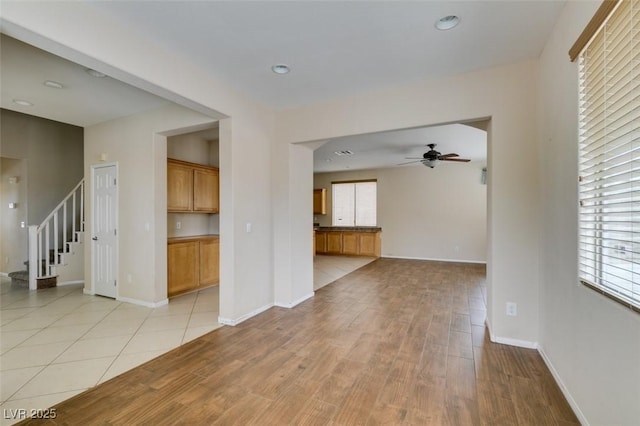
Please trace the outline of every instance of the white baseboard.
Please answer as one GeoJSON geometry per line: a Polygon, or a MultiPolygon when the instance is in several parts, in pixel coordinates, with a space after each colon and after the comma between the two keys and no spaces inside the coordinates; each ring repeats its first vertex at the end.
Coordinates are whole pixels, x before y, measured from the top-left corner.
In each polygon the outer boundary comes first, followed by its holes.
{"type": "Polygon", "coordinates": [[[8,273],[4,272],[0,272],[0,276],[7,277],[8,277],[8,273]]]}
{"type": "Polygon", "coordinates": [[[305,301],[315,296],[315,292],[312,292],[308,294],[299,299],[289,303],[280,303],[276,302],[274,305],[279,307],[288,308],[292,308],[305,301]]]}
{"type": "Polygon", "coordinates": [[[92,289],[87,289],[86,286],[83,290],[83,294],[88,295],[95,295],[95,294],[92,289]]]}
{"type": "Polygon", "coordinates": [[[263,312],[269,309],[275,305],[271,304],[268,304],[235,319],[224,318],[220,316],[218,318],[218,323],[226,325],[234,326],[239,324],[246,320],[263,312]]]}
{"type": "Polygon", "coordinates": [[[557,371],[548,357],[541,345],[538,345],[537,351],[541,356],[547,367],[550,371],[552,375],[573,411],[577,417],[582,426],[589,426],[589,423],[576,402],[570,393],[568,389],[562,380],[557,371]]]}
{"type": "Polygon", "coordinates": [[[418,260],[433,261],[442,262],[459,263],[482,264],[486,264],[486,261],[471,260],[459,259],[451,259],[429,258],[421,257],[399,256],[383,254],[380,256],[383,258],[405,259],[408,260],[418,260]]]}
{"type": "Polygon", "coordinates": [[[168,299],[166,298],[160,301],[156,302],[149,302],[131,298],[121,297],[116,297],[116,300],[124,302],[142,306],[150,308],[155,308],[167,305],[168,303],[168,299]]]}
{"type": "Polygon", "coordinates": [[[63,286],[77,284],[83,284],[86,282],[83,280],[77,280],[73,281],[70,281],[62,282],[55,284],[58,286],[63,286]]]}
{"type": "Polygon", "coordinates": [[[488,321],[489,320],[485,320],[485,323],[489,332],[491,342],[498,343],[513,346],[531,349],[538,349],[538,343],[536,342],[522,340],[505,337],[497,336],[494,334],[488,321]]]}

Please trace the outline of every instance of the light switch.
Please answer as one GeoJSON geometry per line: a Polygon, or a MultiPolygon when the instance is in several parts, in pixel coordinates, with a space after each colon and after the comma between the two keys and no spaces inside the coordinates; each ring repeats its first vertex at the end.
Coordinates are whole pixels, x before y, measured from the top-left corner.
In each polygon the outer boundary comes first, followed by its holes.
{"type": "Polygon", "coordinates": [[[181,229],[181,223],[182,222],[178,221],[176,223],[176,229],[179,230],[181,229]]]}
{"type": "Polygon", "coordinates": [[[252,225],[249,221],[247,224],[246,222],[246,231],[247,233],[251,233],[252,231],[252,225]]]}
{"type": "Polygon", "coordinates": [[[17,203],[11,202],[13,203],[9,203],[9,208],[12,209],[16,209],[17,207],[17,203]]]}

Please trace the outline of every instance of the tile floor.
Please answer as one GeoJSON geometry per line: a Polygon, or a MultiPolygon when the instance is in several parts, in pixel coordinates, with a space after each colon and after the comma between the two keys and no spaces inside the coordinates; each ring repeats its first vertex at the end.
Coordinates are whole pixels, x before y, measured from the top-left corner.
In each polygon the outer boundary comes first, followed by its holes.
{"type": "Polygon", "coordinates": [[[154,309],[82,294],[82,285],[70,285],[33,292],[13,286],[5,276],[0,281],[0,414],[0,424],[13,424],[6,414],[13,409],[44,409],[49,407],[221,326],[217,321],[219,301],[218,286],[172,299],[169,305],[154,309]]]}
{"type": "Polygon", "coordinates": [[[347,274],[375,260],[373,257],[350,257],[340,256],[318,255],[314,257],[314,290],[317,290],[347,274]]]}
{"type": "MultiPolygon", "coordinates": [[[[45,409],[109,379],[221,326],[217,321],[219,309],[218,286],[172,299],[168,305],[153,309],[116,301],[111,299],[82,294],[82,285],[64,286],[32,292],[13,286],[6,277],[0,277],[0,414],[0,425],[15,423],[7,414],[16,409],[45,409]]],[[[314,258],[314,291],[376,259],[319,255],[314,258]]]]}

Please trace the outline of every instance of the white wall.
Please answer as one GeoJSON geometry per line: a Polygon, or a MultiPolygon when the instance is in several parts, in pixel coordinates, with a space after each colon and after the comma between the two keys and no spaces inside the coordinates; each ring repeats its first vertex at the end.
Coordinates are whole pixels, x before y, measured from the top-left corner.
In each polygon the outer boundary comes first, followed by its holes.
{"type": "MultiPolygon", "coordinates": [[[[305,177],[305,173],[293,174],[285,172],[288,164],[306,160],[305,155],[286,148],[290,143],[317,141],[343,136],[436,124],[458,122],[491,117],[488,133],[488,166],[487,209],[488,213],[487,238],[490,249],[487,253],[488,269],[488,320],[494,337],[502,341],[533,346],[538,339],[538,297],[539,215],[535,109],[536,81],[536,63],[528,61],[507,66],[484,70],[435,81],[393,88],[281,112],[278,116],[278,146],[274,148],[275,188],[290,187],[305,177]],[[507,317],[504,310],[507,300],[518,304],[518,317],[507,317]]],[[[289,234],[276,232],[276,259],[289,259],[292,264],[305,264],[307,251],[293,250],[289,238],[304,239],[307,247],[311,247],[312,235],[307,231],[312,225],[312,216],[309,212],[311,200],[311,186],[290,192],[286,209],[282,207],[274,217],[276,230],[280,228],[290,229],[289,234]],[[294,212],[308,215],[308,220],[294,224],[292,220],[294,212]]],[[[304,269],[300,276],[293,277],[291,286],[306,287],[313,271],[304,269]]],[[[274,265],[278,278],[280,268],[287,270],[285,261],[274,265]]],[[[276,286],[284,281],[276,280],[276,286]]]]}
{"type": "MultiPolygon", "coordinates": [[[[4,2],[2,8],[2,31],[8,35],[88,67],[101,70],[110,76],[220,120],[221,213],[220,218],[221,256],[220,287],[220,320],[226,323],[235,323],[272,305],[274,290],[273,259],[271,153],[275,132],[274,112],[233,89],[182,57],[179,52],[168,52],[165,46],[141,37],[139,33],[106,15],[93,9],[90,4],[75,2],[4,2]],[[246,223],[252,223],[252,233],[245,232],[246,223]]],[[[162,188],[157,185],[146,189],[160,198],[162,188]]],[[[166,222],[163,231],[157,235],[166,237],[166,222]]],[[[161,265],[145,265],[146,269],[158,266],[160,274],[161,265]]],[[[160,167],[161,161],[158,157],[156,166],[160,167]]],[[[159,236],[156,245],[162,244],[159,236]]],[[[162,215],[166,220],[166,211],[162,215]]]]}
{"type": "MultiPolygon", "coordinates": [[[[87,127],[85,131],[85,176],[91,177],[91,166],[101,164],[100,157],[105,154],[107,163],[118,163],[118,285],[117,298],[153,306],[166,300],[166,242],[167,236],[166,213],[166,138],[158,135],[176,129],[213,122],[211,118],[173,104],[168,104],[161,108],[87,127]]],[[[91,244],[85,244],[85,289],[92,293],[91,244]]],[[[90,233],[93,225],[92,209],[93,185],[88,180],[86,194],[88,200],[86,214],[86,228],[90,233]]]]}
{"type": "Polygon", "coordinates": [[[486,262],[486,185],[481,184],[482,163],[474,162],[465,164],[442,163],[432,170],[421,165],[346,172],[322,173],[314,174],[314,188],[327,188],[327,215],[314,215],[321,226],[332,226],[332,205],[331,182],[344,180],[377,179],[377,223],[382,229],[382,256],[423,259],[486,262]]]}
{"type": "Polygon", "coordinates": [[[541,275],[540,343],[541,348],[569,394],[584,423],[594,425],[637,425],[640,418],[640,315],[631,311],[579,284],[577,273],[577,207],[578,97],[577,64],[568,62],[568,51],[599,5],[599,2],[568,2],[540,58],[539,129],[542,220],[541,275]]]}

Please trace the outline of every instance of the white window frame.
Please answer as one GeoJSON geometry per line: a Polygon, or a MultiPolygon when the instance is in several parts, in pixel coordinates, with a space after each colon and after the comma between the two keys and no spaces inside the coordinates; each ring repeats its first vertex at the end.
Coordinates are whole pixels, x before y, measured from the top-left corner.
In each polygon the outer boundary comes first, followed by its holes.
{"type": "Polygon", "coordinates": [[[377,180],[371,180],[345,181],[332,182],[332,226],[374,227],[377,226],[377,180]],[[340,211],[346,206],[340,206],[337,202],[336,192],[338,187],[344,189],[353,189],[353,194],[352,199],[353,205],[346,208],[347,212],[354,217],[348,218],[344,218],[340,211]],[[373,206],[360,204],[360,209],[357,195],[359,187],[370,187],[372,183],[374,186],[374,191],[373,200],[369,199],[373,206]],[[363,209],[369,210],[369,220],[361,214],[363,209]],[[371,221],[371,212],[374,218],[371,221]]]}
{"type": "Polygon", "coordinates": [[[579,71],[579,226],[578,269],[581,283],[640,313],[640,64],[629,59],[640,56],[640,43],[637,39],[640,28],[640,1],[621,0],[607,15],[602,24],[578,55],[579,71]]]}

